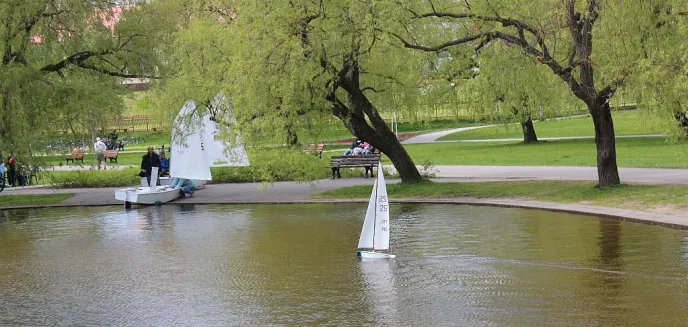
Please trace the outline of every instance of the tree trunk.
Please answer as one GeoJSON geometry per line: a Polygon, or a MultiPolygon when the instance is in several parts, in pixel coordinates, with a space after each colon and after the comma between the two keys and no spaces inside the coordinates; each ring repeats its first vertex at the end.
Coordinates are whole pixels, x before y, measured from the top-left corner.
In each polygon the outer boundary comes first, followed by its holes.
{"type": "Polygon", "coordinates": [[[675,111],[674,116],[680,127],[685,131],[685,135],[688,136],[688,115],[684,112],[676,112],[675,111]]]}
{"type": "Polygon", "coordinates": [[[354,135],[369,143],[389,157],[398,172],[403,183],[412,183],[421,181],[422,177],[411,158],[374,106],[369,100],[360,87],[358,66],[356,61],[352,57],[351,66],[345,67],[340,73],[340,85],[346,93],[348,106],[340,102],[332,92],[327,99],[335,105],[334,113],[354,135]],[[369,119],[371,125],[367,124],[369,119]]]}
{"type": "Polygon", "coordinates": [[[538,141],[537,138],[533,123],[530,117],[529,116],[526,120],[521,122],[521,124],[523,132],[524,139],[523,140],[524,143],[533,143],[538,141]]]}
{"type": "Polygon", "coordinates": [[[406,151],[397,138],[389,129],[385,131],[376,130],[376,133],[367,141],[375,147],[381,150],[381,152],[388,156],[398,172],[403,183],[411,183],[421,181],[422,177],[410,156],[406,151]]]}
{"type": "Polygon", "coordinates": [[[593,119],[595,130],[595,141],[597,149],[597,154],[598,186],[603,187],[608,186],[619,185],[620,181],[617,164],[615,142],[615,133],[610,108],[608,102],[598,103],[601,101],[595,101],[588,106],[593,119]]]}
{"type": "Polygon", "coordinates": [[[286,131],[286,143],[287,147],[297,147],[299,144],[298,136],[291,123],[288,124],[287,123],[285,127],[286,131]]]}

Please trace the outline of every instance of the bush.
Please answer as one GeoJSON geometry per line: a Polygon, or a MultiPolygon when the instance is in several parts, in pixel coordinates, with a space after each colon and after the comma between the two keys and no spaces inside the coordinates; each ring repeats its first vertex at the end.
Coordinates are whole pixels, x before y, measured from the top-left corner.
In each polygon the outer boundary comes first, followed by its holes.
{"type": "MultiPolygon", "coordinates": [[[[212,184],[227,183],[266,182],[289,181],[295,181],[308,182],[332,177],[328,158],[320,159],[313,155],[303,153],[301,149],[290,149],[280,148],[278,149],[264,149],[260,151],[253,151],[249,153],[251,161],[251,167],[235,167],[211,168],[213,179],[212,184]]],[[[357,169],[341,169],[342,178],[351,177],[360,177],[364,175],[364,168],[357,169]]],[[[391,178],[398,177],[398,174],[391,174],[391,170],[385,169],[385,175],[391,178]]]]}
{"type": "Polygon", "coordinates": [[[299,149],[262,149],[262,151],[251,151],[249,155],[251,162],[251,167],[231,167],[211,168],[213,179],[211,183],[234,183],[257,182],[298,181],[304,182],[327,178],[329,170],[326,166],[330,163],[311,155],[306,155],[299,149]]]}
{"type": "Polygon", "coordinates": [[[87,170],[63,172],[53,172],[47,173],[47,178],[51,186],[59,188],[86,188],[109,187],[133,186],[141,184],[138,176],[139,168],[128,168],[121,170],[107,170],[101,171],[91,170],[87,170]]]}
{"type": "MultiPolygon", "coordinates": [[[[266,149],[250,151],[251,167],[231,167],[211,168],[213,180],[209,183],[215,184],[228,183],[238,183],[292,181],[308,182],[321,179],[331,178],[331,171],[327,158],[320,159],[313,155],[305,154],[299,149],[266,149]]],[[[83,188],[132,186],[139,185],[138,168],[129,168],[119,171],[112,170],[100,171],[94,170],[46,173],[48,182],[54,187],[63,188],[83,188]]],[[[357,169],[341,169],[342,178],[351,177],[360,177],[364,175],[364,168],[357,169]]],[[[390,178],[397,178],[398,174],[392,169],[385,169],[385,177],[390,178]]]]}

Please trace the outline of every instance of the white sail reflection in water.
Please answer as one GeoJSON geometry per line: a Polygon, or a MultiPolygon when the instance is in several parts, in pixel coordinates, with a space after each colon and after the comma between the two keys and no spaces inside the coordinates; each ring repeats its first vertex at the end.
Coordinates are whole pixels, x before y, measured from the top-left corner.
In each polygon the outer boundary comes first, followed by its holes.
{"type": "Polygon", "coordinates": [[[398,309],[398,298],[396,292],[393,270],[393,261],[385,260],[360,260],[361,273],[365,287],[365,292],[376,319],[375,324],[387,326],[403,326],[399,321],[400,317],[400,313],[398,309]]]}

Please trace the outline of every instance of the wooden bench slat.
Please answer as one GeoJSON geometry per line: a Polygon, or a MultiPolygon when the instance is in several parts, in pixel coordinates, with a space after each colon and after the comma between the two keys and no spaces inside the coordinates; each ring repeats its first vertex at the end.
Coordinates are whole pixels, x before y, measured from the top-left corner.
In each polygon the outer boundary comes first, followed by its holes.
{"type": "Polygon", "coordinates": [[[307,144],[303,146],[303,152],[306,153],[312,153],[316,152],[317,155],[321,158],[322,158],[322,153],[324,150],[325,144],[317,144],[317,153],[316,150],[316,145],[314,144],[307,144]]]}

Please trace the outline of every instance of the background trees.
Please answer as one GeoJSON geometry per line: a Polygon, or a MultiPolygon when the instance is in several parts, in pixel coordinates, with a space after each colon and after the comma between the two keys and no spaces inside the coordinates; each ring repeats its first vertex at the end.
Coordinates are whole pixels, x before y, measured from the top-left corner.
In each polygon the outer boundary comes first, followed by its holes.
{"type": "Polygon", "coordinates": [[[52,0],[32,1],[7,0],[0,2],[0,53],[2,57],[0,64],[0,150],[4,155],[11,153],[19,157],[27,157],[31,151],[30,144],[38,138],[45,135],[49,126],[65,125],[62,129],[68,130],[71,124],[82,124],[91,130],[122,107],[117,91],[122,78],[151,76],[165,73],[164,58],[160,54],[157,41],[172,36],[170,27],[165,18],[143,2],[135,6],[122,6],[122,2],[102,0],[82,1],[56,1],[52,0]]]}
{"type": "Polygon", "coordinates": [[[334,116],[354,135],[369,142],[390,158],[404,182],[414,182],[421,178],[412,160],[382,118],[381,109],[393,107],[397,110],[414,110],[422,90],[422,71],[428,55],[407,52],[392,42],[380,28],[388,17],[382,17],[376,6],[380,3],[344,0],[334,1],[234,1],[223,7],[215,1],[195,3],[194,11],[179,39],[175,58],[180,70],[179,79],[167,81],[168,95],[181,89],[188,90],[179,96],[205,100],[220,89],[225,90],[235,107],[235,112],[245,128],[259,129],[263,133],[282,135],[289,132],[289,128],[303,121],[325,115],[334,116]]]}
{"type": "MultiPolygon", "coordinates": [[[[653,17],[656,6],[673,8],[674,16],[679,4],[673,1],[614,1],[604,2],[596,0],[579,1],[567,0],[563,1],[514,1],[494,3],[490,2],[474,2],[436,1],[407,7],[410,16],[394,33],[406,47],[431,52],[470,43],[478,49],[493,45],[496,41],[518,50],[525,56],[546,67],[565,84],[573,95],[585,104],[594,121],[599,186],[620,184],[616,161],[615,136],[609,102],[628,77],[637,72],[639,65],[647,56],[644,46],[648,43],[665,44],[665,37],[653,32],[657,25],[653,17]],[[424,33],[428,26],[433,26],[434,34],[424,33]]],[[[551,87],[545,80],[536,81],[528,74],[521,76],[523,82],[536,83],[543,89],[551,87]]]]}

